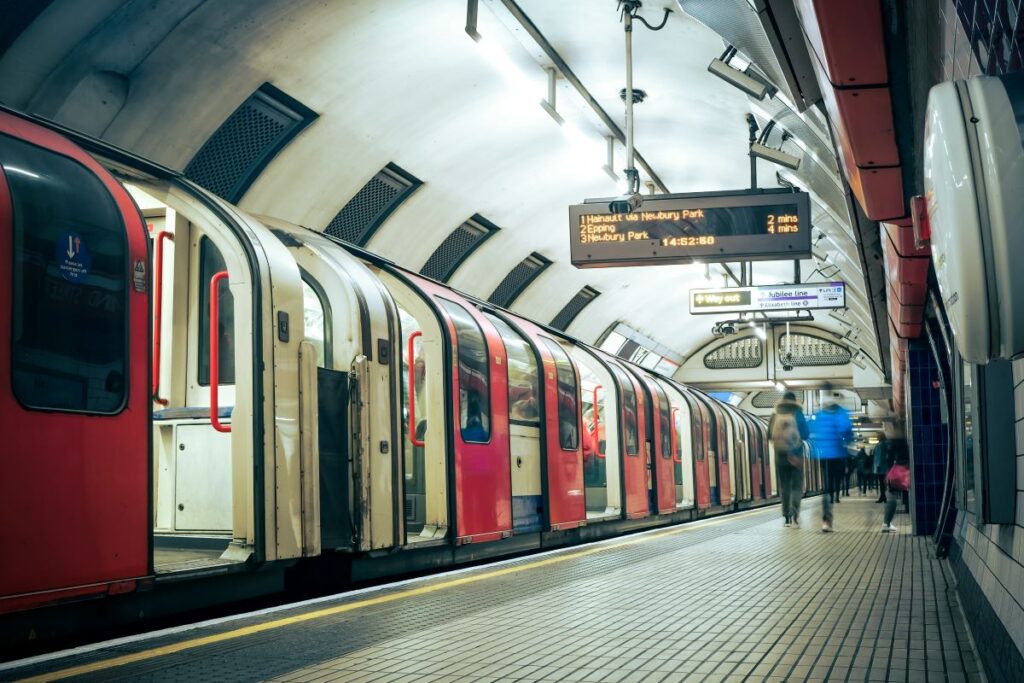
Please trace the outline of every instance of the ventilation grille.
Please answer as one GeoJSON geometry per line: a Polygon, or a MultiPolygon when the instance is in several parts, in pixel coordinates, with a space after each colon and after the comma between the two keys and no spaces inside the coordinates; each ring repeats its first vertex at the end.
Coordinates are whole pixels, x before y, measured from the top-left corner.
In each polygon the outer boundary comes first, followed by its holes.
{"type": "Polygon", "coordinates": [[[487,239],[497,232],[499,228],[479,215],[475,215],[458,227],[440,244],[427,261],[421,270],[421,274],[441,282],[447,282],[462,262],[487,239]]]}
{"type": "Polygon", "coordinates": [[[704,366],[709,369],[745,369],[759,367],[764,358],[762,341],[756,337],[748,337],[727,343],[706,354],[703,360],[704,366]]]}
{"type": "Polygon", "coordinates": [[[788,364],[795,367],[804,366],[829,366],[844,365],[850,362],[852,355],[850,350],[846,347],[823,338],[812,335],[794,333],[788,334],[783,333],[779,338],[778,347],[780,358],[789,352],[788,364]]]}
{"type": "Polygon", "coordinates": [[[291,139],[316,118],[317,114],[270,84],[264,84],[244,102],[235,111],[206,142],[184,170],[185,176],[215,194],[233,203],[238,202],[269,162],[291,139]]]}
{"type": "Polygon", "coordinates": [[[364,246],[393,211],[422,183],[417,179],[396,165],[389,163],[386,167],[371,178],[325,227],[324,232],[330,235],[359,246],[364,246]]]}
{"type": "Polygon", "coordinates": [[[777,391],[763,391],[757,393],[752,397],[751,402],[752,405],[757,408],[773,408],[777,402],[781,400],[783,396],[783,392],[777,391]]]}
{"type": "Polygon", "coordinates": [[[538,253],[533,253],[521,262],[510,271],[490,296],[488,300],[492,303],[502,307],[509,307],[531,282],[533,282],[552,262],[538,253]]]}
{"type": "Polygon", "coordinates": [[[600,295],[600,292],[588,286],[586,286],[577,293],[550,322],[550,326],[561,331],[565,331],[572,322],[587,305],[600,295]]]}

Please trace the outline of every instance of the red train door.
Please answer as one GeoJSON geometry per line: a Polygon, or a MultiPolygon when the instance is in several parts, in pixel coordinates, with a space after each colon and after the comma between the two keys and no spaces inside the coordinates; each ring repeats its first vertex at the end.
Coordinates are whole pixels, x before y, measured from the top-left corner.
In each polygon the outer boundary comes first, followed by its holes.
{"type": "Polygon", "coordinates": [[[0,112],[0,329],[0,429],[5,443],[0,452],[0,542],[6,557],[0,564],[0,613],[70,596],[106,592],[114,581],[120,590],[132,587],[131,580],[149,573],[149,315],[146,232],[139,213],[125,189],[91,157],[59,135],[0,112]]]}
{"type": "Polygon", "coordinates": [[[616,361],[606,358],[606,363],[615,379],[618,386],[620,415],[620,439],[622,446],[622,463],[624,502],[624,510],[626,518],[641,518],[649,515],[648,491],[648,469],[646,461],[645,409],[642,388],[616,361]]]}
{"type": "Polygon", "coordinates": [[[741,419],[745,422],[747,430],[747,448],[751,471],[752,493],[753,499],[758,500],[764,498],[763,487],[763,469],[762,458],[760,450],[759,432],[754,419],[745,413],[741,413],[741,419]]]}
{"type": "Polygon", "coordinates": [[[701,509],[710,507],[712,501],[708,455],[708,424],[707,411],[703,404],[699,401],[688,391],[684,389],[683,394],[690,409],[693,458],[696,506],[701,509]]]}
{"type": "Polygon", "coordinates": [[[648,420],[648,424],[653,423],[653,437],[654,451],[652,455],[654,470],[656,494],[656,510],[661,513],[673,512],[676,507],[673,454],[672,453],[672,435],[673,423],[670,403],[667,395],[660,385],[650,376],[643,372],[643,378],[650,401],[650,410],[654,420],[648,420]]]}
{"type": "Polygon", "coordinates": [[[583,475],[579,370],[566,351],[554,339],[540,335],[540,346],[545,347],[550,360],[544,356],[544,372],[547,448],[546,455],[547,494],[550,526],[554,530],[571,528],[579,525],[586,517],[583,475]]]}
{"type": "Polygon", "coordinates": [[[456,294],[416,277],[416,284],[431,293],[445,322],[452,360],[449,420],[454,448],[455,543],[485,542],[510,536],[512,532],[512,498],[508,393],[505,349],[498,333],[482,313],[456,294]]]}

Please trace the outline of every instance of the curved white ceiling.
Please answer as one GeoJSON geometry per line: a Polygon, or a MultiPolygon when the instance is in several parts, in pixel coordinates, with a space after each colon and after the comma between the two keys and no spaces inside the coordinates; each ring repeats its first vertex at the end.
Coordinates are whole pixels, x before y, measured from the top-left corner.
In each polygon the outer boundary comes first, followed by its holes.
{"type": "MultiPolygon", "coordinates": [[[[276,156],[241,201],[242,208],[322,229],[367,180],[392,161],[425,182],[382,226],[367,247],[417,271],[441,241],[466,218],[478,213],[502,228],[455,272],[451,285],[486,298],[513,266],[534,250],[554,262],[515,302],[512,309],[546,322],[585,284],[602,293],[571,325],[570,333],[593,342],[618,320],[685,356],[709,341],[712,318],[693,319],[686,310],[688,289],[724,283],[717,265],[708,283],[703,265],[577,271],[569,264],[567,206],[586,198],[617,194],[617,184],[602,169],[606,129],[573,89],[560,82],[557,108],[583,135],[571,138],[538,104],[546,95],[545,56],[495,0],[480,2],[481,45],[466,35],[466,0],[289,0],[185,0],[175,3],[55,0],[0,60],[0,102],[69,124],[173,168],[182,169],[219,125],[261,84],[268,81],[317,112],[320,117],[276,156]],[[510,80],[485,50],[513,65],[522,78],[510,80]]],[[[749,178],[745,117],[752,105],[741,92],[706,72],[708,63],[724,49],[721,38],[667,2],[649,2],[643,13],[656,23],[664,5],[675,9],[664,30],[655,34],[637,25],[634,41],[635,85],[647,91],[650,99],[636,107],[636,146],[671,192],[745,188],[749,178]]],[[[619,127],[624,126],[619,90],[624,86],[623,32],[613,0],[519,0],[519,5],[619,127]]],[[[819,255],[842,268],[839,276],[864,291],[856,248],[840,218],[827,224],[819,255]]],[[[793,262],[754,264],[756,284],[792,281],[793,262]]],[[[871,326],[869,309],[861,294],[852,307],[854,326],[871,326]]],[[[878,358],[874,332],[866,328],[856,341],[870,357],[878,358]]],[[[841,334],[849,328],[828,315],[818,315],[819,326],[841,334]]],[[[776,167],[760,163],[762,186],[776,187],[776,167]]],[[[821,264],[810,260],[801,264],[805,278],[821,264]]],[[[616,144],[616,167],[624,167],[622,146],[616,144]]],[[[821,136],[820,119],[810,127],[821,136]]]]}

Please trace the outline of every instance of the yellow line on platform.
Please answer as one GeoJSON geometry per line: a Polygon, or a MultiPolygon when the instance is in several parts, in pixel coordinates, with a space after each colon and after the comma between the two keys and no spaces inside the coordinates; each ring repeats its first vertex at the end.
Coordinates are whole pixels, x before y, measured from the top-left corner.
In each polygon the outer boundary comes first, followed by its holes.
{"type": "Polygon", "coordinates": [[[664,531],[644,534],[612,544],[604,544],[581,550],[557,555],[522,564],[514,565],[376,597],[369,598],[206,636],[46,673],[20,680],[27,682],[52,681],[131,664],[204,646],[248,636],[347,612],[366,607],[394,602],[403,599],[517,573],[632,545],[638,544],[691,530],[696,530],[718,525],[754,513],[766,512],[765,507],[710,520],[702,520],[699,525],[684,524],[664,531]]]}

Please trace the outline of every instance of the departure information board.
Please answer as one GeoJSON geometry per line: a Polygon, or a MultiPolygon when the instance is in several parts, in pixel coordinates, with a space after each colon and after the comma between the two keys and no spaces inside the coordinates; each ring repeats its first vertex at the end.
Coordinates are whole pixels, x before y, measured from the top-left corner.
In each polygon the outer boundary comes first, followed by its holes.
{"type": "Polygon", "coordinates": [[[808,195],[803,192],[787,190],[750,190],[731,192],[645,196],[639,209],[627,214],[608,212],[609,199],[588,200],[585,204],[569,206],[571,262],[578,268],[750,260],[765,260],[806,258],[810,256],[810,208],[808,195]]]}
{"type": "Polygon", "coordinates": [[[846,307],[845,282],[835,282],[707,289],[695,289],[690,291],[690,314],[707,314],[807,310],[841,308],[846,307]]]}

